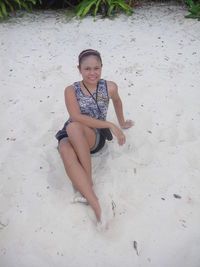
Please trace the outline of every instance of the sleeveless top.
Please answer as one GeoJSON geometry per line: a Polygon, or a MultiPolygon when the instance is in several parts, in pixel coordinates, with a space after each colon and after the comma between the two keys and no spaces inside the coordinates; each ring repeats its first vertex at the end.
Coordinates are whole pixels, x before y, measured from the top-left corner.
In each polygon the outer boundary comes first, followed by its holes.
{"type": "MultiPolygon", "coordinates": [[[[100,79],[98,83],[97,91],[93,94],[93,98],[91,95],[85,95],[82,91],[81,87],[80,86],[80,82],[76,82],[73,84],[76,95],[77,100],[79,105],[81,114],[89,116],[96,119],[102,120],[106,120],[107,112],[109,103],[109,99],[106,80],[102,79],[100,79]],[[97,100],[97,104],[96,102],[95,100],[97,100]],[[98,102],[98,107],[97,105],[98,102]]],[[[72,121],[71,117],[69,117],[64,126],[65,127],[72,121]]]]}

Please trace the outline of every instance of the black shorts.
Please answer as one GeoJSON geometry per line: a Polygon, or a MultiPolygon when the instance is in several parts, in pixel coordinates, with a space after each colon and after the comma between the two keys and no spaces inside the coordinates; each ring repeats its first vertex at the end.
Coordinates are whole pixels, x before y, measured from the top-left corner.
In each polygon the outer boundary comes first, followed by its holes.
{"type": "MultiPolygon", "coordinates": [[[[96,134],[96,138],[94,146],[90,149],[90,153],[93,154],[97,152],[103,148],[105,144],[106,141],[104,136],[102,134],[100,130],[101,129],[94,129],[96,134]]],[[[66,131],[66,126],[64,125],[63,129],[57,132],[57,134],[55,136],[58,141],[58,144],[62,139],[66,139],[69,140],[69,138],[66,131]]]]}

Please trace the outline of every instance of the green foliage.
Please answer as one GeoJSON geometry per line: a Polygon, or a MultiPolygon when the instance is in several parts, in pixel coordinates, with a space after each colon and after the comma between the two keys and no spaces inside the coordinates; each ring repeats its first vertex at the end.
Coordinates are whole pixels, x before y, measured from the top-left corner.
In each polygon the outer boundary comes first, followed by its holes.
{"type": "Polygon", "coordinates": [[[121,0],[84,0],[78,5],[76,15],[79,17],[83,17],[87,15],[88,13],[92,13],[94,16],[95,17],[98,12],[102,14],[104,16],[109,16],[115,12],[117,12],[120,10],[121,10],[127,14],[129,15],[133,13],[133,9],[132,8],[129,4],[125,3],[125,1],[121,0]]]}
{"type": "MultiPolygon", "coordinates": [[[[27,11],[31,11],[33,7],[41,9],[54,8],[63,8],[68,7],[68,9],[75,10],[76,6],[76,16],[81,18],[86,16],[88,14],[92,14],[95,18],[98,12],[100,14],[103,16],[110,16],[118,12],[122,11],[129,15],[133,13],[133,0],[0,0],[0,20],[8,18],[9,11],[13,13],[19,9],[24,9],[27,11]]],[[[184,17],[188,18],[192,18],[200,20],[200,0],[183,0],[188,6],[188,11],[191,13],[184,17]]]]}
{"type": "Polygon", "coordinates": [[[195,3],[193,0],[186,0],[187,5],[188,3],[189,9],[190,14],[184,17],[188,18],[191,18],[200,20],[200,0],[195,3]]]}
{"type": "MultiPolygon", "coordinates": [[[[22,9],[22,8],[28,11],[30,11],[32,10],[32,6],[36,4],[37,0],[0,0],[0,19],[4,19],[8,17],[8,12],[13,12],[18,9],[22,9]]],[[[41,0],[38,1],[41,2],[41,0]]]]}
{"type": "Polygon", "coordinates": [[[81,0],[41,0],[41,3],[36,5],[37,8],[46,9],[50,9],[48,8],[55,9],[65,8],[68,7],[73,8],[81,2],[81,0]]]}

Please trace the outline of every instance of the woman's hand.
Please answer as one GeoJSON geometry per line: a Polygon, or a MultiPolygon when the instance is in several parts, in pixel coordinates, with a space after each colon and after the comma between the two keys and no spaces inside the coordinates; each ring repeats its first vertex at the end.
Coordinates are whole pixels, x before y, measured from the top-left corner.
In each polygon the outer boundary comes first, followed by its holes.
{"type": "Polygon", "coordinates": [[[135,124],[134,121],[130,120],[126,120],[124,123],[124,124],[121,125],[122,130],[123,129],[127,129],[131,127],[135,124]]]}
{"type": "Polygon", "coordinates": [[[116,125],[112,123],[110,127],[109,127],[111,131],[116,137],[118,141],[118,144],[121,145],[125,144],[126,140],[126,138],[122,130],[116,126],[116,125]]]}

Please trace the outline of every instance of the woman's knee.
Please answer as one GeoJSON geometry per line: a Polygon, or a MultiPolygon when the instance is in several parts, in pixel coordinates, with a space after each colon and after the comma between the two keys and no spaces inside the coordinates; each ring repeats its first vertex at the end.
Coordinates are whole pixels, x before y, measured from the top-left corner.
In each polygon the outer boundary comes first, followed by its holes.
{"type": "Polygon", "coordinates": [[[76,122],[71,122],[71,123],[67,125],[66,129],[68,136],[73,136],[77,134],[81,134],[79,133],[83,134],[84,132],[84,125],[82,123],[76,122]]]}
{"type": "Polygon", "coordinates": [[[95,131],[92,129],[88,127],[81,123],[77,122],[73,122],[68,125],[67,124],[66,130],[70,140],[72,143],[77,141],[78,140],[83,140],[84,137],[84,139],[88,144],[90,148],[94,146],[96,137],[95,131]]]}
{"type": "Polygon", "coordinates": [[[61,140],[58,146],[58,149],[61,157],[63,161],[64,165],[66,168],[70,168],[77,160],[78,159],[76,154],[73,148],[69,142],[66,142],[64,139],[63,141],[61,140]]]}

